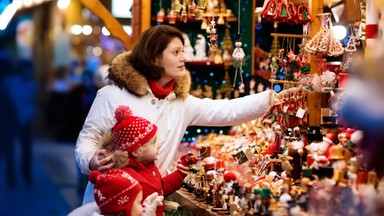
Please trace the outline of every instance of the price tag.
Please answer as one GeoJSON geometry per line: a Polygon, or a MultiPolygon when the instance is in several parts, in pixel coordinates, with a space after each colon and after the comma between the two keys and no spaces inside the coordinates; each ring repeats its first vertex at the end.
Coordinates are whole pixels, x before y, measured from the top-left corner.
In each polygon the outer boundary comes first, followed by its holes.
{"type": "Polygon", "coordinates": [[[296,117],[301,118],[303,118],[306,111],[307,110],[305,110],[301,108],[300,108],[297,110],[296,117]]]}

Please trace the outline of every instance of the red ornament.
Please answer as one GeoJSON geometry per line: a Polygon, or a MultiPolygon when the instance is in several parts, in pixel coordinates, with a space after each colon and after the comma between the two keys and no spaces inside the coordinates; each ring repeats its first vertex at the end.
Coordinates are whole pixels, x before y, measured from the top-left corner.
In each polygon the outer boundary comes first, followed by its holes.
{"type": "Polygon", "coordinates": [[[234,181],[238,180],[237,179],[237,176],[232,172],[228,172],[224,174],[224,178],[225,182],[234,181]]]}

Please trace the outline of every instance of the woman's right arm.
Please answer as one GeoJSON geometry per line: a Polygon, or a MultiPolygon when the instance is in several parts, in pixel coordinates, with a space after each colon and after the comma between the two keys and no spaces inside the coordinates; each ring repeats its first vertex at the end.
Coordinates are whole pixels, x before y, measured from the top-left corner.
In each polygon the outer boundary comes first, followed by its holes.
{"type": "Polygon", "coordinates": [[[108,90],[104,88],[99,90],[90,109],[85,121],[82,129],[79,134],[76,145],[75,150],[75,155],[77,163],[82,173],[89,174],[91,170],[96,170],[104,171],[113,167],[113,163],[107,163],[112,159],[112,155],[107,157],[105,150],[100,150],[98,143],[103,134],[112,129],[115,122],[114,115],[114,106],[112,101],[112,97],[108,90]]]}

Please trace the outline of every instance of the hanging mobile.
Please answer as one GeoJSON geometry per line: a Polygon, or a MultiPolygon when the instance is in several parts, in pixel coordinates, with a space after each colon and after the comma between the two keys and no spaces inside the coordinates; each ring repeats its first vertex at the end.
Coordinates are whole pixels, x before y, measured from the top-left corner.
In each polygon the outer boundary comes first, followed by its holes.
{"type": "Polygon", "coordinates": [[[208,35],[209,40],[209,44],[208,44],[211,49],[215,50],[217,48],[218,44],[218,37],[216,27],[215,29],[216,23],[214,19],[214,5],[211,1],[208,6],[212,9],[212,18],[209,24],[209,29],[208,27],[209,33],[209,37],[208,35]]]}
{"type": "Polygon", "coordinates": [[[217,31],[215,27],[216,23],[213,17],[211,21],[210,20],[209,29],[209,44],[208,44],[210,48],[217,48],[218,44],[218,38],[217,31]]]}
{"type": "Polygon", "coordinates": [[[238,29],[237,38],[235,43],[235,47],[232,55],[233,59],[233,65],[235,68],[235,73],[233,85],[233,89],[235,86],[237,77],[237,73],[239,73],[240,77],[241,83],[239,86],[239,91],[240,93],[244,93],[244,85],[242,73],[242,67],[246,60],[244,51],[242,48],[241,36],[240,31],[240,0],[238,2],[238,29]]]}

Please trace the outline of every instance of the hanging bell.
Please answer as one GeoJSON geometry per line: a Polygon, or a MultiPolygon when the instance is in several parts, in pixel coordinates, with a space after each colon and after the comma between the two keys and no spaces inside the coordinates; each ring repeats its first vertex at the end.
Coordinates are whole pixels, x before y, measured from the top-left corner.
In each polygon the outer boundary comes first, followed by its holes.
{"type": "Polygon", "coordinates": [[[312,16],[308,5],[304,3],[300,4],[297,9],[298,17],[297,22],[304,25],[313,21],[313,17],[312,16]]]}
{"type": "Polygon", "coordinates": [[[267,20],[274,20],[272,19],[276,16],[277,12],[278,3],[277,0],[269,0],[269,1],[264,9],[261,13],[262,18],[266,19],[267,20]]]}
{"type": "Polygon", "coordinates": [[[329,159],[334,160],[340,160],[345,159],[344,155],[344,151],[343,147],[339,144],[335,145],[334,145],[330,147],[330,152],[329,159]]]}
{"type": "Polygon", "coordinates": [[[226,24],[225,23],[225,21],[222,14],[221,14],[217,22],[217,24],[222,25],[226,24]]]}
{"type": "Polygon", "coordinates": [[[208,25],[207,21],[204,17],[202,20],[201,29],[203,30],[207,29],[208,25]]]}
{"type": "Polygon", "coordinates": [[[288,7],[287,8],[287,13],[289,14],[290,18],[290,19],[286,21],[291,24],[296,24],[297,22],[297,18],[298,14],[297,9],[293,2],[292,3],[291,1],[287,3],[288,7]]]}

